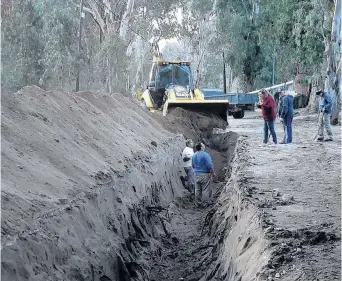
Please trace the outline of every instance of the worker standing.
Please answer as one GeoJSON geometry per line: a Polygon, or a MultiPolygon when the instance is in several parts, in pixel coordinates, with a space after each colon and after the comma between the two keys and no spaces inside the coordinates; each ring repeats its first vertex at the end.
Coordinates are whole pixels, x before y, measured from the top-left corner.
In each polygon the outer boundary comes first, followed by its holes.
{"type": "Polygon", "coordinates": [[[324,141],[322,140],[329,141],[333,141],[332,135],[333,136],[331,127],[330,120],[332,109],[332,102],[331,97],[326,93],[321,90],[316,92],[316,95],[320,96],[319,97],[319,120],[318,127],[319,125],[318,132],[318,136],[317,140],[320,141],[324,141]],[[324,139],[324,126],[327,133],[328,137],[324,139]]]}
{"type": "Polygon", "coordinates": [[[212,178],[215,174],[213,169],[213,165],[212,160],[209,154],[204,151],[205,146],[201,143],[197,143],[195,149],[196,147],[196,152],[192,158],[192,167],[194,168],[195,176],[195,206],[199,207],[202,206],[202,203],[206,203],[211,204],[212,200],[212,183],[211,185],[212,178]]]}
{"type": "Polygon", "coordinates": [[[280,98],[279,103],[278,113],[283,125],[284,132],[284,136],[283,141],[279,143],[281,144],[285,144],[293,142],[292,141],[292,124],[294,113],[293,96],[291,95],[285,95],[285,90],[284,88],[280,88],[279,93],[280,98]]]}
{"type": "Polygon", "coordinates": [[[269,133],[272,135],[273,143],[277,145],[277,139],[274,126],[276,115],[275,102],[272,96],[264,89],[263,89],[258,93],[260,101],[260,102],[255,104],[257,107],[262,109],[262,115],[264,119],[264,138],[263,143],[266,144],[268,143],[269,133]]]}
{"type": "Polygon", "coordinates": [[[186,146],[183,151],[182,153],[182,157],[183,165],[186,175],[186,177],[181,176],[180,178],[184,187],[192,194],[194,193],[194,171],[192,167],[192,156],[194,155],[194,151],[193,148],[194,144],[192,140],[187,138],[186,142],[186,146]]]}

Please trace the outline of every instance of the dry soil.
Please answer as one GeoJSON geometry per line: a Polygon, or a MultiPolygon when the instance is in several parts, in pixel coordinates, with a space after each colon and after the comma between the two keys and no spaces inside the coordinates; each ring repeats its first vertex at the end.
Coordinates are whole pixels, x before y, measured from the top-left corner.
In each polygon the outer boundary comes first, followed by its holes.
{"type": "MultiPolygon", "coordinates": [[[[312,141],[317,131],[315,116],[299,116],[294,119],[294,143],[288,145],[262,146],[262,122],[259,112],[250,113],[242,120],[229,119],[230,127],[224,132],[213,134],[212,128],[226,129],[224,120],[207,114],[200,114],[176,108],[164,119],[159,112],[151,114],[130,100],[118,94],[82,92],[74,94],[43,90],[37,87],[25,87],[19,92],[2,95],[2,187],[1,192],[2,214],[2,260],[2,280],[88,280],[92,281],[175,280],[197,281],[214,280],[240,281],[259,280],[340,280],[340,154],[341,146],[340,127],[333,127],[335,142],[319,143],[312,141]],[[207,208],[194,208],[193,196],[182,187],[179,177],[182,173],[180,158],[186,138],[204,142],[213,158],[217,176],[214,180],[215,203],[207,208]]],[[[281,124],[277,122],[277,134],[282,136],[281,124]]]]}

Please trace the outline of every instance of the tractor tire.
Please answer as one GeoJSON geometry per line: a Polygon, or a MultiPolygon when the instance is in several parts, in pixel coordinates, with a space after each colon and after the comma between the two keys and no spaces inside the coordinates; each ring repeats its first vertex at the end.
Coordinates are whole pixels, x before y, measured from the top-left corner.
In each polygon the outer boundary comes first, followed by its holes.
{"type": "Polygon", "coordinates": [[[236,119],[242,119],[244,116],[244,111],[242,108],[241,110],[237,112],[233,112],[233,114],[232,114],[235,120],[236,119]]]}

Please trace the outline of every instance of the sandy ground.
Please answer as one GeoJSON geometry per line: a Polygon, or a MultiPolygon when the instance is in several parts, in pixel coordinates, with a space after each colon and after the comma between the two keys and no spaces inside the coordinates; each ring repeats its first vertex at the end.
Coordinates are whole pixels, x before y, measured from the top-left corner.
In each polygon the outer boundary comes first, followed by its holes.
{"type": "Polygon", "coordinates": [[[2,95],[2,125],[2,182],[1,187],[2,217],[1,231],[2,237],[2,280],[101,280],[108,276],[119,278],[127,272],[125,264],[133,260],[132,254],[125,249],[130,242],[146,234],[141,225],[154,224],[155,228],[162,227],[159,221],[148,221],[147,207],[157,205],[166,205],[175,198],[183,196],[184,191],[179,180],[179,153],[183,147],[184,137],[167,132],[149,115],[138,106],[119,94],[110,96],[102,93],[81,92],[76,94],[70,94],[56,91],[46,92],[37,87],[26,87],[14,94],[2,95]]]}
{"type": "MultiPolygon", "coordinates": [[[[224,121],[211,116],[189,112],[176,108],[164,119],[160,113],[151,114],[120,95],[84,92],[75,94],[56,92],[46,92],[36,87],[26,87],[17,93],[2,96],[2,254],[2,280],[42,280],[139,281],[179,280],[194,281],[219,280],[235,281],[264,280],[340,280],[340,158],[341,142],[340,127],[333,127],[335,142],[317,143],[312,141],[317,131],[314,116],[298,116],[294,122],[294,143],[290,145],[262,146],[262,121],[258,112],[249,113],[241,120],[231,119],[227,133],[211,135],[212,128],[225,128],[224,121]],[[182,188],[179,177],[182,172],[180,156],[186,138],[206,142],[208,152],[212,155],[218,176],[214,180],[215,204],[203,209],[194,208],[192,195],[182,188]]],[[[277,134],[281,135],[281,125],[277,123],[277,134]]]]}
{"type": "Polygon", "coordinates": [[[45,91],[37,87],[26,87],[18,92],[2,95],[2,176],[1,193],[2,213],[1,266],[2,280],[108,280],[148,280],[146,274],[151,266],[147,261],[137,262],[146,250],[160,247],[163,237],[168,235],[167,220],[158,214],[160,210],[168,210],[171,203],[190,194],[182,187],[179,177],[182,170],[180,160],[185,141],[184,137],[176,132],[190,131],[195,141],[207,136],[212,127],[224,127],[225,122],[208,116],[183,113],[184,123],[178,124],[177,110],[161,125],[159,116],[146,112],[136,104],[119,94],[109,95],[102,93],[82,92],[74,94],[55,91],[45,91]],[[174,133],[166,130],[171,125],[174,133]]]}
{"type": "MultiPolygon", "coordinates": [[[[293,144],[262,147],[262,119],[254,119],[258,112],[248,114],[243,120],[231,120],[230,129],[245,136],[248,143],[246,150],[249,159],[242,171],[245,175],[245,184],[247,193],[253,203],[262,209],[265,234],[271,245],[272,254],[265,277],[277,280],[340,280],[341,246],[340,240],[341,198],[341,126],[333,126],[334,142],[328,142],[318,143],[313,141],[317,131],[316,122],[316,116],[299,116],[294,119],[293,144]]],[[[280,140],[283,135],[281,123],[277,121],[276,128],[277,135],[280,140]]]]}

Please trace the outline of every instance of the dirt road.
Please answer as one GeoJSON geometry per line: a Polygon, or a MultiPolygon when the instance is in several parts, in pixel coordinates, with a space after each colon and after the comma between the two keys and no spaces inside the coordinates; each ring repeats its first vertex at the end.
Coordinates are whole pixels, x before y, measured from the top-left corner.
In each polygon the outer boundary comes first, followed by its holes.
{"type": "MultiPolygon", "coordinates": [[[[292,144],[262,147],[262,119],[254,119],[259,113],[254,113],[241,120],[234,120],[230,122],[231,130],[247,137],[248,142],[247,151],[249,158],[247,165],[243,168],[252,201],[264,211],[264,225],[266,229],[266,235],[271,241],[273,256],[269,263],[268,277],[274,277],[278,272],[282,280],[340,280],[340,271],[341,249],[340,239],[341,199],[341,126],[333,126],[334,142],[327,142],[319,143],[312,141],[317,131],[316,123],[316,116],[299,116],[294,119],[294,140],[292,144]]],[[[279,139],[283,137],[281,124],[277,120],[276,131],[279,139]]]]}

